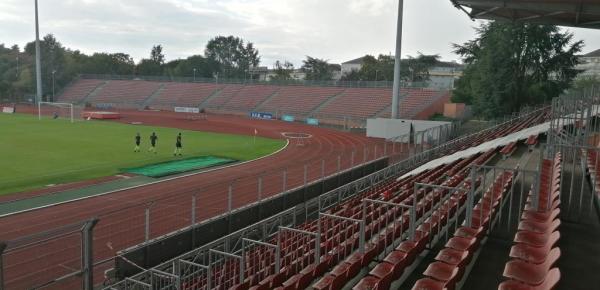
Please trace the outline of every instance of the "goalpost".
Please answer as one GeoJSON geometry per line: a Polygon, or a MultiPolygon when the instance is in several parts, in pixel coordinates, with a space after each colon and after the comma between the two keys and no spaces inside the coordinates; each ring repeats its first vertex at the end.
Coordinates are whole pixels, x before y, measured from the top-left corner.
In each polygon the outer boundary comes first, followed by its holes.
{"type": "Polygon", "coordinates": [[[73,123],[75,118],[74,105],[71,103],[47,102],[38,102],[38,119],[41,120],[43,116],[48,116],[52,118],[65,118],[70,119],[70,122],[73,123]]]}

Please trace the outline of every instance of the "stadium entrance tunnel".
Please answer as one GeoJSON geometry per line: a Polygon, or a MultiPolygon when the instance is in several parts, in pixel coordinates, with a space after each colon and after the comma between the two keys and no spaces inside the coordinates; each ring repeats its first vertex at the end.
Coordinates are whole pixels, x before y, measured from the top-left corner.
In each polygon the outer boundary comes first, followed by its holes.
{"type": "Polygon", "coordinates": [[[390,160],[386,157],[346,170],[340,173],[308,184],[290,191],[232,211],[231,214],[226,214],[212,218],[196,225],[187,227],[180,230],[119,252],[115,258],[115,268],[112,274],[119,280],[129,277],[138,273],[143,269],[148,269],[158,265],[163,262],[171,259],[252,225],[294,207],[305,203],[310,200],[339,187],[387,167],[390,160]]]}

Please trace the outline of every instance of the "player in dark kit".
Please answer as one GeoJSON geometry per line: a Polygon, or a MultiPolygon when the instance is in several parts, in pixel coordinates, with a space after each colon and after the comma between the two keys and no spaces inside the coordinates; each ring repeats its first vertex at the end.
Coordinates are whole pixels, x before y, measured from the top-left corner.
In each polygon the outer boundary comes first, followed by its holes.
{"type": "Polygon", "coordinates": [[[176,138],[176,147],[174,152],[174,156],[176,156],[178,154],[180,156],[182,156],[182,138],[181,133],[179,133],[176,138]]]}
{"type": "Polygon", "coordinates": [[[135,137],[135,143],[134,152],[140,152],[140,149],[141,137],[139,133],[137,133],[135,137]]]}
{"type": "Polygon", "coordinates": [[[156,148],[156,142],[158,138],[154,131],[150,137],[150,140],[151,146],[148,151],[151,152],[157,153],[156,148]]]}

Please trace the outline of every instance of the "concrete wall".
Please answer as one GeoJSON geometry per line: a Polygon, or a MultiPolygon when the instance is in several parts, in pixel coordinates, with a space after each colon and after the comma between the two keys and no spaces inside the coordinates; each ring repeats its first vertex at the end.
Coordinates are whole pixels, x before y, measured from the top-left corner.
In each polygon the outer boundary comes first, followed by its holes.
{"type": "Polygon", "coordinates": [[[448,103],[444,104],[444,116],[447,117],[456,119],[460,119],[464,117],[465,113],[466,105],[463,103],[448,103]]]}
{"type": "MultiPolygon", "coordinates": [[[[390,139],[396,137],[410,134],[410,126],[412,123],[415,132],[424,131],[433,128],[449,124],[452,124],[449,122],[416,120],[398,119],[392,119],[377,118],[375,119],[367,119],[367,136],[369,137],[390,139]]],[[[440,130],[433,130],[430,135],[430,138],[437,139],[439,135],[440,130]]],[[[420,140],[414,140],[419,144],[420,140]]]]}

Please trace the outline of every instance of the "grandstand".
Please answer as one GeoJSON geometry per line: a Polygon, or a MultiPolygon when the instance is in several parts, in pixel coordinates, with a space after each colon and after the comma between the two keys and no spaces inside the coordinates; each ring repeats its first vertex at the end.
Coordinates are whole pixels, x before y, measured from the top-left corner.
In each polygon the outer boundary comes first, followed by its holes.
{"type": "MultiPolygon", "coordinates": [[[[366,119],[374,117],[389,117],[391,113],[391,88],[324,87],[296,85],[240,84],[189,83],[136,80],[105,80],[89,79],[85,76],[73,82],[58,98],[61,102],[84,103],[105,108],[107,103],[116,108],[136,108],[141,109],[147,107],[158,109],[169,110],[176,106],[199,107],[218,112],[246,114],[252,111],[267,112],[277,116],[292,115],[299,119],[307,117],[318,117],[322,123],[341,124],[343,120],[350,119],[357,120],[364,125],[366,119]]],[[[413,88],[402,88],[401,117],[405,118],[426,119],[434,114],[443,112],[443,104],[449,101],[449,92],[431,89],[413,88]]]]}

